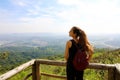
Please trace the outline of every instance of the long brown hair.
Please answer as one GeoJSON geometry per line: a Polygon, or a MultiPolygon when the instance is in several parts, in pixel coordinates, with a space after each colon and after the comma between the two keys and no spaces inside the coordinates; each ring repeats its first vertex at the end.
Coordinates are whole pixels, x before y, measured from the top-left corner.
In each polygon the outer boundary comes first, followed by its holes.
{"type": "Polygon", "coordinates": [[[93,52],[93,48],[91,44],[89,42],[87,36],[83,30],[75,26],[73,26],[73,31],[76,35],[77,40],[78,38],[78,43],[82,46],[83,50],[88,51],[89,51],[93,52]]]}

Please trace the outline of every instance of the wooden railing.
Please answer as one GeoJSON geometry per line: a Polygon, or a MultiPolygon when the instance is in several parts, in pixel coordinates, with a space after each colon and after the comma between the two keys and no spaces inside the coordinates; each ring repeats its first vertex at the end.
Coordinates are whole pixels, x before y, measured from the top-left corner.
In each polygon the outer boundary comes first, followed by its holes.
{"type": "MultiPolygon", "coordinates": [[[[32,76],[32,80],[40,80],[41,75],[43,75],[53,77],[65,79],[67,77],[63,76],[59,76],[51,74],[40,73],[40,64],[52,65],[59,66],[65,66],[66,64],[66,62],[62,61],[47,60],[39,59],[34,60],[36,59],[30,61],[26,63],[25,63],[22,65],[6,73],[2,75],[0,75],[0,80],[5,80],[10,78],[16,74],[27,68],[27,67],[32,66],[32,73],[28,74],[24,79],[25,80],[27,80],[28,77],[32,76]]],[[[120,64],[106,64],[94,63],[90,63],[88,67],[90,69],[97,69],[104,70],[108,70],[108,80],[120,80],[120,64]]]]}

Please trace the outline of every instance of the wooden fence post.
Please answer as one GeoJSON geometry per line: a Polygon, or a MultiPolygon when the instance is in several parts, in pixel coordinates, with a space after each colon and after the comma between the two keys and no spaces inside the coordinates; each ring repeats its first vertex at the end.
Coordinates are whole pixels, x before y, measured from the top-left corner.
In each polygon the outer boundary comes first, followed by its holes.
{"type": "Polygon", "coordinates": [[[109,67],[108,72],[108,80],[115,80],[115,69],[111,68],[111,70],[109,67]]]}
{"type": "Polygon", "coordinates": [[[36,60],[32,67],[32,80],[40,80],[40,73],[39,64],[36,60]]]}
{"type": "Polygon", "coordinates": [[[120,64],[115,64],[116,68],[115,75],[116,79],[114,80],[120,80],[120,64]]]}

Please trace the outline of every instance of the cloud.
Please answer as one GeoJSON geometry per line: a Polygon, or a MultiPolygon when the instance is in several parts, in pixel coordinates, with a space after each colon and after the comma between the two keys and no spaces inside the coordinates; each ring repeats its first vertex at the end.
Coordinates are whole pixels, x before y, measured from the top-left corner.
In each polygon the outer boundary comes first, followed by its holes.
{"type": "Polygon", "coordinates": [[[118,32],[118,30],[117,30],[120,25],[119,20],[120,22],[120,7],[117,6],[116,3],[118,1],[99,0],[101,1],[91,2],[87,2],[83,0],[77,0],[73,2],[72,2],[73,0],[69,2],[68,0],[58,0],[59,3],[64,5],[72,7],[71,9],[67,9],[58,14],[58,16],[59,16],[67,22],[69,23],[67,24],[81,24],[79,25],[84,26],[83,28],[87,30],[89,32],[96,33],[96,32],[100,33],[104,32],[105,31],[106,33],[113,32],[115,31],[112,31],[113,29],[118,32]],[[91,31],[94,29],[96,31],[91,31]],[[76,6],[73,6],[74,5],[76,6]],[[103,30],[104,28],[104,31],[103,30]]]}
{"type": "Polygon", "coordinates": [[[27,2],[24,1],[26,0],[11,0],[11,3],[15,5],[20,6],[22,7],[27,6],[27,2]]]}
{"type": "MultiPolygon", "coordinates": [[[[3,9],[0,8],[0,23],[7,23],[12,21],[11,17],[13,14],[8,11],[9,10],[3,9]]],[[[1,26],[1,25],[0,24],[0,26],[1,26]]]]}
{"type": "Polygon", "coordinates": [[[20,6],[26,6],[26,4],[22,2],[19,1],[18,4],[20,6]]]}
{"type": "Polygon", "coordinates": [[[80,2],[80,0],[58,0],[59,5],[60,4],[67,5],[78,5],[80,2]]]}
{"type": "Polygon", "coordinates": [[[33,32],[31,31],[35,32],[35,31],[39,32],[43,31],[54,32],[67,32],[73,25],[77,25],[89,33],[100,33],[104,32],[103,29],[105,30],[105,33],[114,32],[119,32],[118,29],[118,28],[120,25],[119,20],[120,22],[120,6],[117,4],[120,3],[119,0],[95,0],[56,0],[51,2],[53,3],[45,3],[44,1],[38,0],[11,0],[14,5],[15,6],[14,11],[4,10],[0,10],[0,12],[2,12],[0,17],[1,25],[6,27],[7,29],[7,26],[14,28],[13,31],[19,32],[21,31],[26,32],[24,31],[33,32]],[[5,23],[10,23],[7,25],[2,23],[3,21],[3,19],[5,23]],[[12,22],[9,20],[13,20],[12,22]],[[113,30],[115,31],[112,31],[113,30]]]}

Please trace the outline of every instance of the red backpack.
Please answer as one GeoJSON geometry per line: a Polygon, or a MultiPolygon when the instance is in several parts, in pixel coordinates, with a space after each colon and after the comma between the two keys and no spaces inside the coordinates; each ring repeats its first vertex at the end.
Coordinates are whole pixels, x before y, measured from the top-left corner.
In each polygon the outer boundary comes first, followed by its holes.
{"type": "Polygon", "coordinates": [[[75,44],[77,48],[77,52],[75,54],[73,61],[73,65],[76,70],[80,71],[84,70],[88,67],[89,63],[88,61],[86,52],[79,49],[79,47],[75,44]]]}

